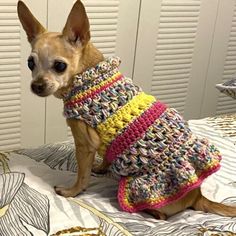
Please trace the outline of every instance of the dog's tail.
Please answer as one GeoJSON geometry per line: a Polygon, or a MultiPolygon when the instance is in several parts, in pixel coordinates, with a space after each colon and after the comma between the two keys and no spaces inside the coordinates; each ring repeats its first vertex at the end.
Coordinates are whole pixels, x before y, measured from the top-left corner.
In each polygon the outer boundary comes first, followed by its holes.
{"type": "Polygon", "coordinates": [[[194,209],[197,210],[205,212],[214,213],[219,215],[232,217],[236,216],[236,206],[231,206],[225,205],[221,203],[214,202],[206,198],[201,194],[200,194],[197,199],[193,206],[194,209]]]}

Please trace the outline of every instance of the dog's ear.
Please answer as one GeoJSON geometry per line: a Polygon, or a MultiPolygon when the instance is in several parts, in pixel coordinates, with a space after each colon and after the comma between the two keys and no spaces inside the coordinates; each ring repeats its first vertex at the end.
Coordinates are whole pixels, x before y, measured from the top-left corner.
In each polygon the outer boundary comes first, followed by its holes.
{"type": "Polygon", "coordinates": [[[46,31],[46,30],[38,21],[33,15],[28,8],[22,1],[18,1],[17,10],[19,19],[27,35],[28,39],[28,40],[30,43],[39,35],[46,31]]]}
{"type": "Polygon", "coordinates": [[[84,6],[80,0],[77,0],[74,5],[69,15],[65,26],[63,30],[63,35],[71,44],[76,45],[80,43],[84,46],[90,39],[90,27],[88,18],[84,6]]]}

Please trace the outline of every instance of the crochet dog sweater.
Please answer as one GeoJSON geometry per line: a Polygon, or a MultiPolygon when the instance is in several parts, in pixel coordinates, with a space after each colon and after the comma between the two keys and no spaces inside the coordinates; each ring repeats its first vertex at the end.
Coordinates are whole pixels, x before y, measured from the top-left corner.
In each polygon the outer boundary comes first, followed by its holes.
{"type": "Polygon", "coordinates": [[[135,212],[146,209],[156,209],[164,206],[182,197],[191,190],[199,186],[206,177],[219,169],[221,156],[219,152],[214,145],[209,144],[207,140],[198,138],[191,132],[186,123],[178,113],[173,109],[169,108],[154,97],[145,93],[129,79],[122,75],[118,69],[120,62],[119,58],[107,58],[95,67],[89,69],[81,74],[75,76],[72,90],[64,96],[64,113],[67,118],[74,118],[82,120],[91,126],[95,128],[99,135],[102,143],[98,151],[99,154],[107,159],[111,164],[111,169],[121,177],[119,182],[118,197],[119,202],[122,209],[129,212],[135,212]]]}

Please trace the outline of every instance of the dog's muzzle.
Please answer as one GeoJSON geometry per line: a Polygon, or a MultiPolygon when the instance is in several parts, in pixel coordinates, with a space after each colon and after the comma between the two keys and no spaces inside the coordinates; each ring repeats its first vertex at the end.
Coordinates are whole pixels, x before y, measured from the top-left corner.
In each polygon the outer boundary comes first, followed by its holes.
{"type": "Polygon", "coordinates": [[[41,82],[35,82],[31,84],[31,88],[33,92],[34,93],[40,96],[40,95],[42,96],[45,91],[46,87],[46,84],[41,82]]]}

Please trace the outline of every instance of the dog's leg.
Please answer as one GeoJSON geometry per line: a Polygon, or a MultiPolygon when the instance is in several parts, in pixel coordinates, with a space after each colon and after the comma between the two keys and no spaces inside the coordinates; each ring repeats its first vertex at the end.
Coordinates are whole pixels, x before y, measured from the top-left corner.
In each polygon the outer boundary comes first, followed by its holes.
{"type": "Polygon", "coordinates": [[[223,216],[225,216],[236,217],[236,206],[225,205],[221,203],[215,202],[212,201],[208,199],[201,194],[201,191],[199,191],[199,195],[197,199],[193,205],[193,209],[216,214],[223,216]]]}
{"type": "Polygon", "coordinates": [[[152,209],[149,209],[145,210],[145,212],[151,215],[157,219],[163,220],[167,220],[167,216],[163,213],[160,212],[160,211],[152,209]]]}
{"type": "Polygon", "coordinates": [[[182,198],[165,206],[158,209],[149,209],[145,210],[145,211],[153,216],[158,219],[165,220],[169,219],[167,218],[174,215],[188,208],[191,208],[195,203],[198,198],[200,193],[200,189],[198,188],[193,190],[188,193],[182,198]]]}
{"type": "Polygon", "coordinates": [[[91,173],[92,166],[94,159],[96,151],[100,144],[100,140],[95,130],[90,127],[83,122],[78,120],[73,119],[69,119],[67,122],[71,129],[74,138],[76,151],[76,156],[78,167],[78,174],[76,183],[70,188],[58,187],[54,187],[57,194],[67,197],[73,197],[77,195],[82,191],[86,189],[88,185],[91,173]]]}

